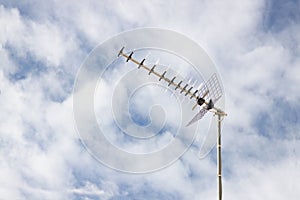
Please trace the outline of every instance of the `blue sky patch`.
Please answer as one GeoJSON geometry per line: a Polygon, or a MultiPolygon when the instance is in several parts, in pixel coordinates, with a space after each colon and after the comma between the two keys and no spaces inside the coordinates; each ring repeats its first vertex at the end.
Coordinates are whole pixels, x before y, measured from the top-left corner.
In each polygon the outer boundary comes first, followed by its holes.
{"type": "Polygon", "coordinates": [[[283,30],[289,25],[296,23],[300,20],[300,4],[299,0],[267,0],[266,3],[266,7],[264,17],[264,27],[266,31],[270,31],[279,32],[283,30]]]}

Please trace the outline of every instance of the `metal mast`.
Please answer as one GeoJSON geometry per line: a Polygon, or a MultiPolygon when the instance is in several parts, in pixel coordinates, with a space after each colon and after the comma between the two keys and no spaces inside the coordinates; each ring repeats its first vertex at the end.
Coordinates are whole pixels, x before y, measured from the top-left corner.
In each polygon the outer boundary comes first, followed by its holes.
{"type": "Polygon", "coordinates": [[[217,115],[218,125],[218,129],[217,146],[217,167],[218,185],[218,192],[219,200],[222,200],[222,164],[221,147],[221,123],[222,121],[224,116],[226,116],[226,114],[217,112],[216,115],[217,115]]]}

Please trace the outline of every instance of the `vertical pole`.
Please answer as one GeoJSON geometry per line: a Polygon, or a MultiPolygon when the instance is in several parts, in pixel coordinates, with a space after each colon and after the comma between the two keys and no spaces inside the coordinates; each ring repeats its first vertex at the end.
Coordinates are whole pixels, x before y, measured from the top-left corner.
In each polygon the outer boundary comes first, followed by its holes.
{"type": "Polygon", "coordinates": [[[219,113],[217,113],[218,117],[218,131],[217,148],[217,162],[218,174],[217,172],[218,176],[218,190],[219,200],[222,200],[222,167],[221,150],[221,114],[219,113]]]}

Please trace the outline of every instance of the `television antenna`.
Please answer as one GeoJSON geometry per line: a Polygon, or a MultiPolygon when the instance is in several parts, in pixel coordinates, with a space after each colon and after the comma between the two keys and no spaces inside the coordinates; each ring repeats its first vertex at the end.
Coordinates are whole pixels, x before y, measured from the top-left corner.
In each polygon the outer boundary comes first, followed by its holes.
{"type": "Polygon", "coordinates": [[[175,82],[176,77],[175,75],[172,79],[166,78],[167,70],[166,70],[161,74],[155,71],[157,64],[155,64],[151,67],[145,65],[145,58],[140,62],[132,57],[135,51],[132,51],[128,54],[124,53],[125,47],[122,47],[118,54],[118,57],[122,56],[126,58],[126,62],[130,61],[134,63],[138,66],[138,69],[142,68],[148,71],[148,75],[153,74],[159,78],[159,81],[163,80],[168,83],[168,87],[174,86],[174,90],[178,90],[182,95],[189,96],[191,100],[195,101],[195,104],[192,108],[193,111],[196,107],[200,107],[199,111],[191,120],[186,126],[189,126],[194,123],[203,118],[207,112],[212,112],[217,117],[218,125],[217,150],[217,168],[218,190],[218,199],[222,200],[222,168],[221,145],[221,123],[223,119],[227,114],[219,108],[215,107],[215,103],[221,98],[222,94],[222,90],[219,82],[215,73],[198,89],[194,89],[194,87],[189,85],[188,83],[184,84],[182,80],[175,82]]]}

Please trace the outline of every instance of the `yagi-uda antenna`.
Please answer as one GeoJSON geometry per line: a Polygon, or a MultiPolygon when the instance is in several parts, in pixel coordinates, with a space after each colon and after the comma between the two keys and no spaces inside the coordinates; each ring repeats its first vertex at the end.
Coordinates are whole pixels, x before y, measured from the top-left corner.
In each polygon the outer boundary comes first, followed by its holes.
{"type": "Polygon", "coordinates": [[[176,91],[178,89],[179,93],[185,96],[189,96],[191,100],[193,99],[195,100],[195,104],[192,108],[193,111],[199,105],[201,109],[192,119],[186,126],[190,125],[201,119],[207,112],[207,111],[211,111],[218,115],[220,113],[222,116],[227,115],[223,111],[219,109],[214,106],[216,102],[220,99],[222,95],[222,91],[216,74],[212,75],[209,80],[198,89],[194,89],[194,86],[189,86],[188,82],[186,85],[182,80],[175,83],[176,75],[172,79],[166,78],[167,70],[160,74],[155,71],[157,64],[149,67],[144,64],[145,58],[140,61],[135,60],[132,56],[134,52],[133,51],[128,54],[124,53],[124,46],[119,52],[118,56],[122,56],[126,58],[126,62],[131,61],[137,65],[138,69],[143,68],[147,70],[149,75],[153,74],[157,76],[159,81],[163,80],[168,83],[168,87],[173,86],[176,91]]]}
{"type": "Polygon", "coordinates": [[[189,96],[189,99],[195,101],[195,105],[192,108],[192,110],[199,106],[200,108],[199,112],[196,114],[186,126],[189,126],[194,123],[201,119],[208,111],[212,112],[218,116],[218,129],[217,150],[218,148],[217,155],[218,159],[217,164],[218,172],[217,177],[218,175],[218,180],[219,200],[223,199],[222,198],[222,187],[221,148],[221,122],[223,117],[227,115],[225,112],[220,109],[215,107],[215,103],[221,98],[222,94],[222,90],[219,82],[215,73],[198,89],[194,89],[194,87],[189,85],[188,83],[184,84],[182,80],[175,82],[176,76],[170,79],[166,77],[167,71],[165,71],[161,74],[155,71],[157,64],[150,67],[146,66],[144,63],[146,59],[145,58],[140,62],[136,60],[132,57],[134,53],[133,51],[128,54],[123,52],[126,47],[122,47],[118,54],[118,57],[122,56],[126,58],[126,62],[132,61],[134,63],[138,65],[138,69],[142,68],[148,71],[148,75],[153,74],[159,78],[159,81],[163,80],[167,82],[169,87],[173,86],[176,91],[178,88],[179,93],[185,96],[189,96]]]}

